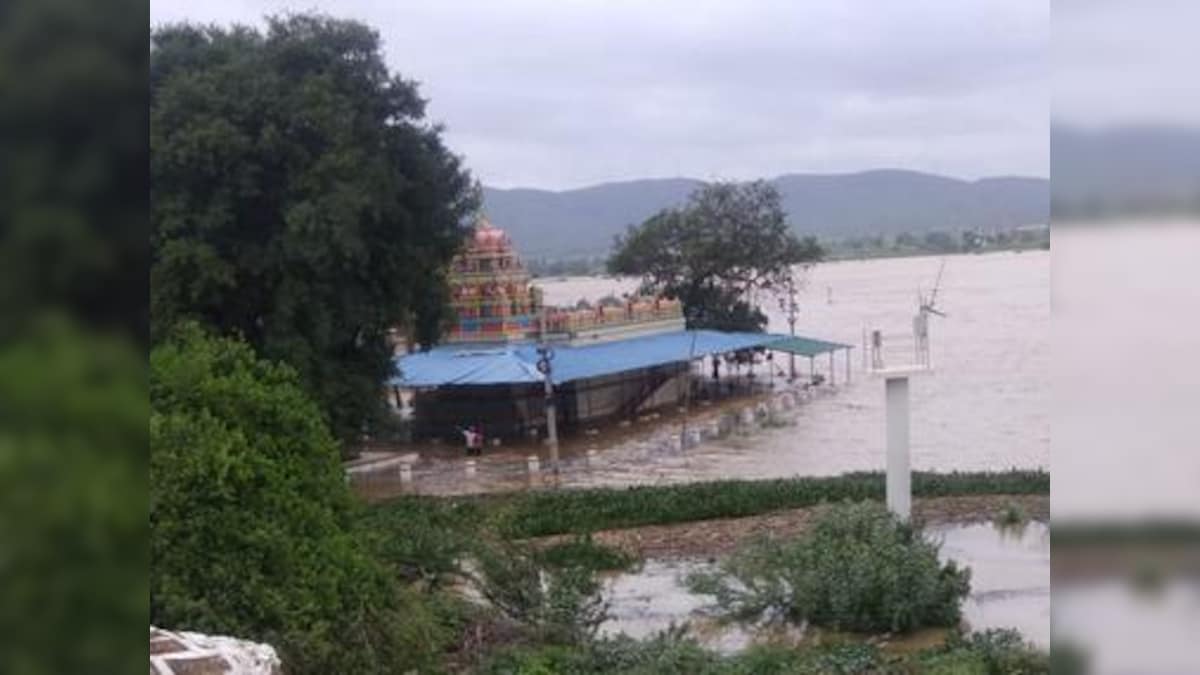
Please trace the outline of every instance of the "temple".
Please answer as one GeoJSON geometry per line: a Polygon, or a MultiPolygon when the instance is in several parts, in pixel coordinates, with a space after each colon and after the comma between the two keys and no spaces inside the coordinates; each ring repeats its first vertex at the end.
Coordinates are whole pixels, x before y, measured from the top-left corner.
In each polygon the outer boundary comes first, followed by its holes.
{"type": "Polygon", "coordinates": [[[824,353],[849,348],[841,344],[762,333],[737,333],[686,329],[680,302],[662,297],[629,296],[569,307],[547,306],[506,233],[481,217],[451,264],[448,282],[455,321],[438,346],[396,356],[397,375],[392,381],[395,404],[411,416],[413,437],[455,439],[463,426],[479,426],[492,439],[542,434],[547,426],[545,384],[550,380],[560,429],[568,430],[607,419],[627,419],[657,408],[679,405],[696,387],[703,359],[739,359],[790,338],[793,349],[824,353]],[[538,363],[545,352],[551,354],[548,372],[540,371],[538,363]]]}
{"type": "Polygon", "coordinates": [[[595,341],[678,330],[684,327],[681,305],[677,300],[653,297],[626,297],[617,303],[568,308],[543,306],[541,290],[534,286],[508,235],[481,216],[462,251],[452,262],[450,275],[451,303],[456,321],[443,340],[450,344],[474,343],[485,344],[534,340],[558,342],[595,341]]]}

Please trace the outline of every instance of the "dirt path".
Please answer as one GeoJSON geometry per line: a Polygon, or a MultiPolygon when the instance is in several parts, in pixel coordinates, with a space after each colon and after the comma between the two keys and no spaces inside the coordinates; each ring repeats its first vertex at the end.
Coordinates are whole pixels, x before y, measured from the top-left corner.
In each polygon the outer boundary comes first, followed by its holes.
{"type": "MultiPolygon", "coordinates": [[[[803,531],[824,506],[774,512],[742,518],[711,520],[604,531],[593,534],[597,542],[622,549],[641,558],[719,557],[730,553],[744,540],[758,535],[793,536],[803,531]]],[[[913,508],[914,520],[930,525],[977,522],[991,520],[1006,504],[1015,503],[1033,520],[1049,521],[1049,495],[986,495],[919,499],[914,500],[913,508]]],[[[563,536],[547,537],[538,542],[548,545],[563,540],[563,536]]]]}

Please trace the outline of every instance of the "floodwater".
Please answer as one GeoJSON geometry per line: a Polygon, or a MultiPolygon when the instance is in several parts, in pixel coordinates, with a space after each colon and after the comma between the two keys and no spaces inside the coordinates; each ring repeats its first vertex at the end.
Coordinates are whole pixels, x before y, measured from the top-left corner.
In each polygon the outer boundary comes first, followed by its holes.
{"type": "MultiPolygon", "coordinates": [[[[968,565],[972,569],[971,592],[963,606],[964,620],[971,629],[1014,628],[1034,644],[1047,648],[1050,640],[1050,533],[1045,523],[1031,522],[1019,529],[1007,529],[988,524],[951,525],[928,528],[929,534],[943,542],[940,556],[968,565]]],[[[731,653],[761,641],[796,641],[804,637],[799,631],[716,623],[705,611],[711,598],[690,594],[681,581],[691,571],[707,568],[710,563],[699,560],[649,560],[637,571],[615,575],[606,582],[605,591],[612,617],[600,629],[607,634],[625,633],[641,639],[671,626],[688,623],[697,639],[711,648],[731,653]]]]}
{"type": "MultiPolygon", "coordinates": [[[[827,356],[815,359],[812,366],[828,383],[794,398],[803,399],[774,418],[773,423],[728,434],[706,434],[700,443],[679,449],[685,416],[690,429],[703,429],[721,415],[737,415],[762,399],[693,404],[686,416],[673,409],[634,422],[632,426],[611,425],[563,438],[561,484],[572,487],[659,484],[734,478],[767,478],[800,475],[835,475],[849,471],[882,469],[885,449],[883,383],[863,372],[861,342],[865,330],[910,336],[918,289],[928,292],[945,260],[937,304],[949,316],[930,320],[933,373],[915,376],[912,386],[912,468],[933,471],[1049,468],[1050,452],[1049,382],[1050,378],[1050,257],[1048,251],[834,262],[805,270],[797,333],[856,346],[854,352],[837,354],[832,369],[827,356]]],[[[363,477],[360,491],[377,499],[401,492],[456,494],[518,489],[547,485],[548,449],[526,443],[491,448],[469,468],[457,448],[445,446],[414,448],[422,458],[412,467],[413,481],[403,484],[394,471],[363,477]],[[539,454],[542,472],[530,473],[525,459],[539,454]]],[[[587,277],[539,281],[550,304],[569,304],[635,289],[634,279],[587,277]]],[[[784,388],[789,360],[783,355],[774,362],[774,377],[759,364],[756,381],[784,388]]],[[[777,300],[766,296],[758,299],[770,315],[770,331],[784,333],[788,330],[777,300]]],[[[808,359],[798,358],[797,373],[808,374],[808,359]]]]}
{"type": "MultiPolygon", "coordinates": [[[[839,474],[848,471],[881,469],[884,455],[883,383],[864,375],[861,348],[864,330],[880,329],[885,335],[910,334],[919,289],[929,293],[944,259],[945,268],[937,303],[948,317],[930,319],[933,373],[916,377],[912,385],[912,460],[914,469],[943,471],[1049,467],[1050,451],[1050,255],[1049,251],[821,263],[804,273],[797,334],[852,344],[850,385],[845,384],[845,355],[838,354],[831,373],[827,356],[816,359],[813,366],[836,383],[833,393],[816,397],[791,414],[792,424],[759,432],[750,441],[742,437],[702,443],[681,457],[676,453],[650,453],[629,443],[603,448],[605,470],[583,475],[570,482],[578,484],[693,480],[839,474]]],[[[548,303],[565,304],[635,289],[636,280],[588,277],[539,281],[548,303]]],[[[769,314],[771,332],[787,333],[787,321],[776,300],[765,296],[758,299],[769,314]]],[[[808,359],[798,359],[797,372],[808,373],[808,359]]],[[[774,365],[787,369],[786,356],[774,365]]]]}

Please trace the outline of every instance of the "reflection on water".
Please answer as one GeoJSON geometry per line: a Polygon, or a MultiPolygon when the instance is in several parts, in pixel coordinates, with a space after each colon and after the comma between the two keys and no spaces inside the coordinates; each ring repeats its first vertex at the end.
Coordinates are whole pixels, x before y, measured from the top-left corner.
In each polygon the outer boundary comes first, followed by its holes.
{"type": "MultiPolygon", "coordinates": [[[[1015,628],[1031,641],[1046,648],[1050,643],[1050,546],[1048,529],[1044,523],[1032,522],[1022,528],[1005,530],[989,524],[955,525],[930,528],[928,533],[943,542],[942,558],[956,560],[972,568],[972,591],[964,605],[964,618],[971,629],[1015,628]]],[[[743,649],[753,643],[765,641],[796,641],[802,636],[794,631],[776,630],[765,632],[741,625],[719,625],[704,614],[709,598],[690,594],[681,582],[689,572],[708,567],[711,563],[699,560],[669,561],[650,560],[639,571],[612,576],[606,583],[606,596],[610,604],[611,619],[601,628],[607,634],[623,633],[636,637],[645,637],[675,624],[690,623],[696,636],[709,647],[727,652],[743,649]]]]}

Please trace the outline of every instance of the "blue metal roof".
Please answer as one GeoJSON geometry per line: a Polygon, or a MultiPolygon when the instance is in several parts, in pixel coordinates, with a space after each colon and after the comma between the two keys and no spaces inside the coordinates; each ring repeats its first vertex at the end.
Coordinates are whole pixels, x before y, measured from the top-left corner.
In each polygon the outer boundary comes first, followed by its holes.
{"type": "MultiPolygon", "coordinates": [[[[557,384],[693,359],[713,354],[769,345],[791,337],[777,334],[724,332],[704,330],[672,332],[588,345],[554,345],[555,356],[552,363],[553,382],[557,384]]],[[[421,387],[466,385],[530,384],[540,382],[542,378],[536,367],[538,356],[533,342],[493,346],[449,345],[398,357],[395,363],[400,374],[391,381],[394,386],[421,387]]]]}

